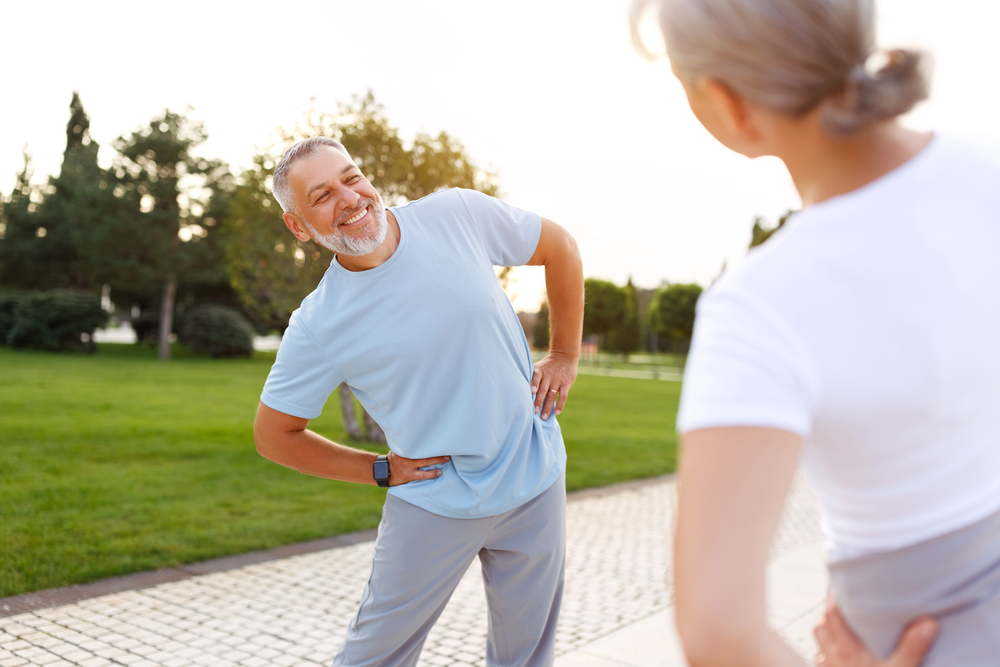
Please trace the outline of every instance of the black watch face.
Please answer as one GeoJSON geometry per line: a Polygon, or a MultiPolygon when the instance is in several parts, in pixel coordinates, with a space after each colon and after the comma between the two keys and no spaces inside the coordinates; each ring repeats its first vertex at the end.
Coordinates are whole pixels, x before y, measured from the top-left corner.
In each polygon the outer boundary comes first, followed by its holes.
{"type": "Polygon", "coordinates": [[[373,465],[373,475],[375,480],[385,480],[390,477],[388,460],[376,460],[373,465]]]}

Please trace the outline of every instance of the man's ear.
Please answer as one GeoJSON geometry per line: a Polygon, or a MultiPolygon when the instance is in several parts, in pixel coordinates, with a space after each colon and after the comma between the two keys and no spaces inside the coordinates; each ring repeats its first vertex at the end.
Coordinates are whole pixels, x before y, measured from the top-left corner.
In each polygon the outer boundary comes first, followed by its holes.
{"type": "Polygon", "coordinates": [[[287,213],[283,213],[283,220],[290,231],[301,241],[307,241],[311,240],[311,236],[306,229],[303,222],[298,217],[293,214],[285,212],[287,213]]]}
{"type": "Polygon", "coordinates": [[[746,102],[722,83],[714,79],[703,79],[700,83],[704,94],[716,111],[718,117],[724,124],[729,136],[741,144],[754,143],[760,139],[758,130],[753,122],[752,113],[746,102]]]}

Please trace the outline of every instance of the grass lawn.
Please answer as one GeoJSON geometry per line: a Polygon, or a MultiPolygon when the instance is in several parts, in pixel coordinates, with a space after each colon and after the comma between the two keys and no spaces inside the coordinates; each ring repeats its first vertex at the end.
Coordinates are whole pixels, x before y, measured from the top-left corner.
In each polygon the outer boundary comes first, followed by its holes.
{"type": "MultiPolygon", "coordinates": [[[[260,353],[250,360],[212,360],[179,354],[169,363],[157,362],[153,348],[104,344],[95,356],[0,350],[0,597],[144,570],[170,566],[375,527],[380,515],[385,490],[312,478],[270,463],[257,455],[252,442],[252,422],[261,387],[273,360],[273,353],[260,353]]],[[[675,464],[676,441],[673,429],[680,384],[581,375],[560,418],[569,454],[567,484],[572,490],[671,472],[675,464]]],[[[321,418],[312,421],[311,428],[335,440],[345,441],[335,395],[321,418]]]]}

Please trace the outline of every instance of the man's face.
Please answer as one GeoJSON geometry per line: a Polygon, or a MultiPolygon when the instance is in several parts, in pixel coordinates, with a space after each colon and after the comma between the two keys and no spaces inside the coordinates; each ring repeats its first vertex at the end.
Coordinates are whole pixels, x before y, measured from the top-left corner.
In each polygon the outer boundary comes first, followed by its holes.
{"type": "Polygon", "coordinates": [[[363,256],[374,252],[384,241],[387,229],[386,215],[379,196],[371,184],[347,155],[331,146],[322,146],[312,155],[295,163],[288,174],[288,181],[296,195],[297,213],[285,214],[285,220],[292,232],[301,239],[310,238],[338,254],[353,256],[363,256]],[[301,228],[292,222],[301,222],[301,228]]]}

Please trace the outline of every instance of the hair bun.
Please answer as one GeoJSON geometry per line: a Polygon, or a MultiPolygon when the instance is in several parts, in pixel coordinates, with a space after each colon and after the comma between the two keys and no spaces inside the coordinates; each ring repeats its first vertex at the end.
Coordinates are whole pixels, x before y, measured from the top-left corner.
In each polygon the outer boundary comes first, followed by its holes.
{"type": "Polygon", "coordinates": [[[865,62],[854,67],[851,71],[842,90],[826,98],[821,104],[821,117],[826,131],[833,135],[842,136],[852,133],[872,123],[893,118],[907,112],[918,102],[928,97],[929,89],[928,56],[922,52],[900,49],[873,54],[865,62]],[[882,61],[877,67],[873,67],[873,61],[882,61]]]}

